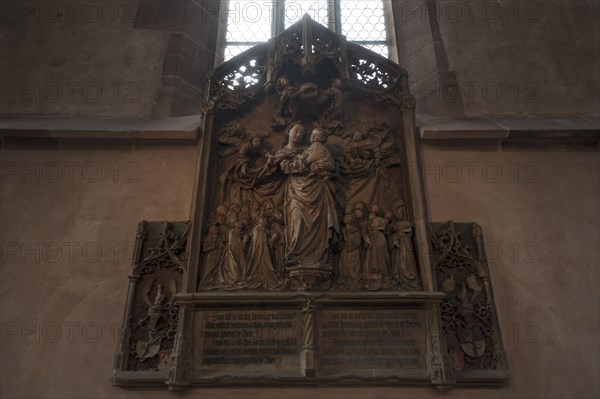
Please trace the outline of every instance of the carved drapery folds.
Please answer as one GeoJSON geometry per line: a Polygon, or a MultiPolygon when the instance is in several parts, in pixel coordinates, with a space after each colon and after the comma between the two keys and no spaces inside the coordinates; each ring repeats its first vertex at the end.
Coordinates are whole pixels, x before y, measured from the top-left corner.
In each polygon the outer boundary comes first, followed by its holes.
{"type": "MultiPolygon", "coordinates": [[[[389,126],[384,123],[360,120],[347,127],[341,122],[323,118],[321,113],[300,115],[301,104],[281,106],[292,99],[287,95],[280,99],[275,110],[286,109],[293,120],[304,118],[305,122],[288,122],[281,113],[275,115],[285,126],[283,133],[273,126],[252,132],[237,120],[226,123],[217,135],[217,155],[224,166],[219,179],[221,185],[219,205],[213,210],[204,233],[198,290],[283,289],[303,289],[376,290],[387,289],[420,290],[419,274],[411,224],[409,220],[402,189],[392,175],[391,170],[401,168],[401,154],[389,126]],[[278,150],[268,138],[284,135],[282,147],[278,150]],[[308,124],[314,126],[310,136],[307,131],[308,124]]],[[[343,93],[325,93],[334,97],[333,105],[324,108],[328,115],[342,116],[343,93]]],[[[340,79],[334,79],[327,91],[342,91],[337,85],[340,79]]],[[[321,96],[317,93],[311,98],[316,104],[321,96]]],[[[291,87],[288,81],[283,87],[291,87]]]]}
{"type": "Polygon", "coordinates": [[[399,123],[392,127],[385,122],[348,115],[346,108],[355,109],[355,95],[372,101],[399,106],[408,94],[406,72],[397,65],[359,46],[347,43],[344,38],[305,17],[266,45],[256,47],[217,68],[210,78],[207,108],[226,121],[216,133],[216,160],[212,163],[224,166],[218,170],[220,189],[219,202],[213,206],[203,232],[201,270],[198,277],[198,290],[285,290],[289,289],[382,290],[420,290],[420,279],[412,236],[412,226],[404,199],[406,191],[393,175],[403,174],[399,138],[403,133],[399,123]],[[261,99],[272,105],[272,118],[267,121],[262,110],[250,123],[247,118],[231,118],[226,112],[232,110],[247,114],[252,103],[260,107],[261,99]]]}
{"type": "Polygon", "coordinates": [[[420,289],[411,225],[405,205],[404,192],[390,173],[390,169],[401,170],[401,152],[394,138],[403,135],[399,126],[392,128],[382,121],[357,119],[356,115],[346,116],[345,102],[357,94],[375,101],[398,106],[408,96],[406,72],[395,64],[361,47],[346,43],[345,39],[306,18],[270,41],[266,47],[258,46],[218,68],[211,77],[207,102],[217,110],[238,110],[267,94],[273,102],[273,115],[271,121],[249,127],[239,120],[230,120],[217,134],[219,164],[226,165],[220,174],[220,203],[213,208],[204,236],[202,269],[198,283],[199,290],[280,289],[296,288],[305,289],[420,289]],[[267,202],[282,213],[282,220],[275,223],[270,215],[251,214],[251,208],[262,207],[267,202]],[[264,271],[266,282],[255,281],[248,270],[264,271]],[[360,218],[354,207],[367,207],[360,218]]]}

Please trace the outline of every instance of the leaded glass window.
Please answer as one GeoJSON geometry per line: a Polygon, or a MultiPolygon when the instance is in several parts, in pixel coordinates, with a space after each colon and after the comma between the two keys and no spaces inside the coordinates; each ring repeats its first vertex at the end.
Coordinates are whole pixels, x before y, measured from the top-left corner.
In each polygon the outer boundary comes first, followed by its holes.
{"type": "Polygon", "coordinates": [[[266,41],[271,37],[300,20],[305,13],[309,14],[313,20],[333,30],[346,36],[348,40],[364,46],[386,57],[389,57],[389,45],[384,12],[384,0],[229,0],[224,3],[227,25],[224,54],[225,61],[256,45],[266,41]]]}

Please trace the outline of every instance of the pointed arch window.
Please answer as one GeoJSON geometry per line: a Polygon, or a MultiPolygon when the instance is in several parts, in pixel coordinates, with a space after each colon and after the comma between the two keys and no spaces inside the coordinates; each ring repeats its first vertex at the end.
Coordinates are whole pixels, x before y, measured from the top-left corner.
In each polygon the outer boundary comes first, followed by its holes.
{"type": "Polygon", "coordinates": [[[334,31],[345,35],[349,41],[359,44],[386,57],[390,56],[391,33],[391,23],[387,22],[391,14],[389,0],[226,0],[223,5],[224,25],[221,33],[222,53],[218,63],[229,59],[258,44],[265,42],[301,19],[304,14],[308,13],[312,19],[334,31]]]}

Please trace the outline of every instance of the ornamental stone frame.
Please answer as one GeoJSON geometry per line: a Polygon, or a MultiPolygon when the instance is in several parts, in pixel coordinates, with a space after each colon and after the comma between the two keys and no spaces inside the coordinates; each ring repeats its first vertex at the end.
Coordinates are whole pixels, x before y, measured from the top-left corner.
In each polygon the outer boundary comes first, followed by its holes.
{"type": "Polygon", "coordinates": [[[139,226],[121,337],[113,373],[114,384],[125,387],[166,386],[172,390],[203,386],[258,385],[420,385],[446,389],[456,386],[500,386],[507,383],[508,375],[480,226],[473,223],[433,223],[428,220],[414,119],[415,98],[408,91],[408,73],[396,64],[357,45],[306,17],[266,43],[255,47],[216,68],[207,79],[191,222],[142,222],[139,226]]]}

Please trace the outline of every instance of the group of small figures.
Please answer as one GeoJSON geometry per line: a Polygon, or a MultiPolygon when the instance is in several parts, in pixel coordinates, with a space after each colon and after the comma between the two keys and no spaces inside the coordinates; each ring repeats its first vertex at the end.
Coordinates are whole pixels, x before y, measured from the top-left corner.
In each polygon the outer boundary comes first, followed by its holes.
{"type": "Polygon", "coordinates": [[[408,221],[399,220],[390,212],[385,212],[377,205],[368,206],[363,202],[357,202],[353,204],[347,204],[343,218],[343,228],[342,233],[344,245],[340,254],[339,267],[339,273],[337,284],[339,288],[356,289],[363,287],[370,290],[376,290],[389,288],[412,289],[418,289],[420,285],[412,240],[412,227],[408,221]]]}
{"type": "MultiPolygon", "coordinates": [[[[285,288],[289,283],[286,273],[286,248],[284,218],[282,210],[276,208],[272,200],[261,202],[246,200],[242,204],[218,205],[203,242],[203,265],[199,286],[200,290],[224,289],[235,290],[247,288],[276,290],[285,288]]],[[[334,248],[339,255],[338,267],[334,284],[335,288],[346,290],[366,289],[371,290],[389,289],[419,289],[419,280],[412,240],[412,228],[409,222],[399,220],[390,212],[383,212],[378,205],[367,206],[363,201],[345,206],[341,235],[334,248]]]]}
{"type": "Polygon", "coordinates": [[[218,206],[203,243],[204,262],[199,289],[233,289],[252,288],[281,289],[287,284],[284,277],[285,245],[284,219],[283,212],[275,207],[273,201],[269,200],[262,203],[248,200],[241,204],[222,205],[218,206]]]}

